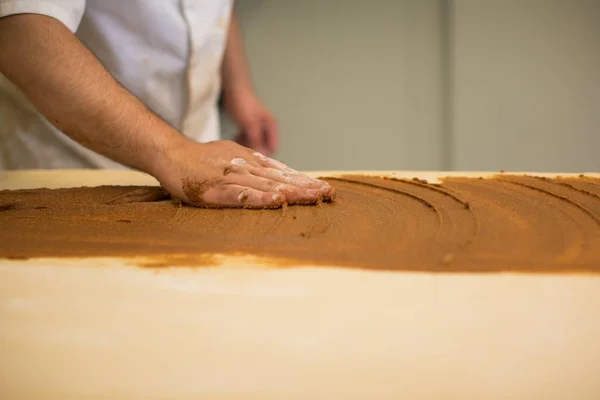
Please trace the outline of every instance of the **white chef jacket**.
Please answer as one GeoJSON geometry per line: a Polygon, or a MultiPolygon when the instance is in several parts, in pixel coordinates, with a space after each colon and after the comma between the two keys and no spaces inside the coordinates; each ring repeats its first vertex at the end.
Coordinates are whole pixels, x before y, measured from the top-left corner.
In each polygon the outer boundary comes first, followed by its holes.
{"type": "MultiPolygon", "coordinates": [[[[23,13],[43,14],[61,21],[76,35],[118,81],[153,111],[186,136],[201,142],[219,139],[219,119],[217,103],[220,86],[220,68],[226,41],[233,0],[0,0],[0,17],[23,13]]],[[[10,81],[0,74],[0,169],[67,168],[121,168],[118,164],[81,146],[63,134],[47,121],[10,81]]]]}

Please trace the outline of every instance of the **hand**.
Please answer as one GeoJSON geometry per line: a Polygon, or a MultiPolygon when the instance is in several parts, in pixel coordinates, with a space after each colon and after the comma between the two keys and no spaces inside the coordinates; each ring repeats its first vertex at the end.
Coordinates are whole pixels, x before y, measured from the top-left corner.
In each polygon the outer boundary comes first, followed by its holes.
{"type": "Polygon", "coordinates": [[[294,204],[315,204],[322,200],[329,201],[335,197],[335,190],[326,182],[311,178],[286,166],[280,162],[229,141],[218,141],[202,144],[181,137],[175,146],[169,148],[165,160],[157,161],[155,171],[150,171],[172,195],[188,204],[201,207],[277,208],[285,203],[294,204]]]}
{"type": "Polygon", "coordinates": [[[226,109],[240,131],[235,140],[239,144],[253,149],[268,156],[272,155],[277,150],[278,144],[278,124],[274,117],[260,100],[251,92],[247,90],[225,96],[224,101],[226,109]]]}

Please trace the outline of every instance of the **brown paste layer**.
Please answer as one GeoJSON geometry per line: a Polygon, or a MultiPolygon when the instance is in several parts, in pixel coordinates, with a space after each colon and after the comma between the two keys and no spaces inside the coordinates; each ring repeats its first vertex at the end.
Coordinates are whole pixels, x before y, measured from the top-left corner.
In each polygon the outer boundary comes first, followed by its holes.
{"type": "Polygon", "coordinates": [[[121,256],[155,256],[159,264],[169,265],[169,255],[184,258],[186,263],[205,264],[212,253],[251,254],[275,260],[279,263],[328,265],[404,271],[454,271],[486,272],[509,271],[542,272],[600,272],[600,179],[587,177],[551,179],[503,174],[490,179],[446,178],[440,186],[420,180],[400,180],[358,176],[326,178],[337,190],[337,201],[316,206],[291,206],[276,210],[200,209],[174,203],[160,188],[108,186],[85,188],[0,191],[0,258],[121,256]]]}

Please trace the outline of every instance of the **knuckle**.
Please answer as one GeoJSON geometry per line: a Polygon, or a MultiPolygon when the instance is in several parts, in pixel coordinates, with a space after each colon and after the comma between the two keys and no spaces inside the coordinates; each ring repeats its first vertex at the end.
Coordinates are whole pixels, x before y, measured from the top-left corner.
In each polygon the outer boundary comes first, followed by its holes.
{"type": "Polygon", "coordinates": [[[247,204],[251,197],[252,191],[251,189],[247,188],[246,188],[239,193],[238,198],[238,202],[243,205],[246,204],[247,204]]]}
{"type": "Polygon", "coordinates": [[[287,189],[286,185],[282,184],[275,184],[275,185],[272,190],[274,192],[282,193],[286,192],[290,192],[287,189]]]}
{"type": "Polygon", "coordinates": [[[280,183],[273,181],[268,181],[266,186],[267,192],[276,192],[281,190],[282,189],[282,185],[280,183]]]}
{"type": "Polygon", "coordinates": [[[231,160],[231,166],[235,167],[239,167],[247,165],[248,163],[244,158],[238,157],[236,157],[231,160]]]}

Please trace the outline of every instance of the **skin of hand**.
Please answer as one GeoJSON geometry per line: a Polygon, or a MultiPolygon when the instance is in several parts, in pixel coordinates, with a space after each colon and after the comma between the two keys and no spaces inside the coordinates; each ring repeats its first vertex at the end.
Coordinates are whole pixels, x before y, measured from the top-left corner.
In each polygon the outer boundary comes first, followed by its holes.
{"type": "Polygon", "coordinates": [[[159,162],[153,174],[163,187],[176,197],[191,205],[205,207],[277,208],[285,203],[294,204],[313,204],[323,200],[332,200],[335,196],[335,190],[326,182],[311,178],[287,166],[260,153],[230,141],[218,141],[202,144],[185,140],[169,150],[167,165],[161,166],[159,162]]]}
{"type": "Polygon", "coordinates": [[[253,208],[278,207],[286,203],[317,203],[321,199],[334,199],[334,189],[326,183],[312,179],[258,153],[232,142],[223,141],[201,144],[188,139],[164,122],[117,82],[66,26],[57,20],[46,16],[31,14],[20,14],[0,18],[0,72],[21,90],[43,115],[65,134],[90,149],[123,164],[152,175],[174,196],[191,205],[209,207],[246,207],[253,208]]]}
{"type": "Polygon", "coordinates": [[[277,151],[279,139],[278,123],[272,114],[256,95],[249,91],[228,96],[225,102],[225,106],[230,116],[239,130],[239,133],[235,139],[236,142],[242,145],[253,149],[265,155],[270,156],[277,151]]]}

